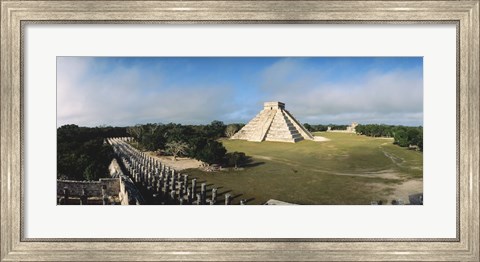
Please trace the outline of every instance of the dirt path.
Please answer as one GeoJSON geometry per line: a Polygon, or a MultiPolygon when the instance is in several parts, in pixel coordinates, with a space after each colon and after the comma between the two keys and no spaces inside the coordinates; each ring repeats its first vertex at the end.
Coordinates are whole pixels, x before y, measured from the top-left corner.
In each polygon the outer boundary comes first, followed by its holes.
{"type": "Polygon", "coordinates": [[[156,153],[151,152],[147,152],[148,155],[153,157],[153,158],[157,159],[162,163],[173,168],[178,171],[191,168],[197,168],[201,166],[202,162],[195,159],[181,157],[177,157],[177,161],[173,161],[173,157],[169,156],[158,156],[154,154],[156,153]]]}
{"type": "Polygon", "coordinates": [[[349,173],[331,172],[331,173],[336,175],[353,176],[358,176],[374,178],[394,179],[397,180],[401,179],[401,176],[397,173],[390,169],[386,170],[383,170],[375,172],[367,172],[349,173]]]}
{"type": "MultiPolygon", "coordinates": [[[[401,179],[400,175],[395,171],[390,169],[386,170],[374,171],[375,172],[369,171],[360,171],[357,173],[350,173],[334,172],[334,171],[317,168],[310,168],[305,166],[301,166],[304,169],[311,171],[331,174],[345,176],[358,176],[375,178],[394,179],[401,179]]],[[[298,167],[300,165],[287,159],[274,158],[265,156],[257,155],[251,155],[254,157],[259,159],[268,160],[273,162],[277,162],[288,165],[292,167],[298,167]]]]}
{"type": "Polygon", "coordinates": [[[400,199],[407,203],[409,202],[409,195],[415,194],[424,192],[423,191],[423,180],[410,180],[396,186],[394,192],[389,196],[391,200],[396,199],[400,199]]]}

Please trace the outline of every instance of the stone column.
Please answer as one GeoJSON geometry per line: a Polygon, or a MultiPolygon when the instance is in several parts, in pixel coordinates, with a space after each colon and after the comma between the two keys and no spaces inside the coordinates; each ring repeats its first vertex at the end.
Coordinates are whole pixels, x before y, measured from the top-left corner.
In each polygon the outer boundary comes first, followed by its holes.
{"type": "Polygon", "coordinates": [[[216,200],[217,196],[217,188],[213,188],[212,191],[211,200],[213,203],[214,204],[215,204],[217,199],[216,200]]]}
{"type": "Polygon", "coordinates": [[[102,185],[101,189],[102,189],[101,193],[102,191],[102,196],[103,196],[107,194],[106,189],[106,185],[102,185]]]}
{"type": "Polygon", "coordinates": [[[147,186],[152,186],[153,184],[153,180],[154,178],[152,173],[150,169],[148,172],[147,181],[147,186]]]}
{"type": "Polygon", "coordinates": [[[170,193],[170,197],[173,204],[174,203],[176,202],[176,192],[172,190],[170,193]]]}
{"type": "Polygon", "coordinates": [[[188,175],[184,174],[186,175],[183,175],[184,191],[185,196],[187,194],[188,182],[188,175]]]}
{"type": "Polygon", "coordinates": [[[157,182],[157,192],[161,193],[160,194],[162,193],[163,179],[164,178],[160,177],[157,182]]]}
{"type": "Polygon", "coordinates": [[[187,203],[190,204],[191,204],[193,199],[193,195],[191,189],[189,188],[187,188],[187,203]]]}
{"type": "Polygon", "coordinates": [[[163,190],[163,194],[165,198],[168,198],[169,194],[168,196],[169,192],[169,182],[168,180],[164,180],[164,185],[162,186],[164,186],[163,190]]]}
{"type": "Polygon", "coordinates": [[[196,194],[197,200],[197,205],[201,205],[202,203],[201,198],[201,194],[196,194]]]}
{"type": "Polygon", "coordinates": [[[164,174],[161,170],[159,173],[159,177],[163,179],[165,178],[164,175],[164,174]]]}
{"type": "Polygon", "coordinates": [[[164,173],[164,180],[166,181],[170,181],[170,177],[169,177],[168,173],[164,173]]]}
{"type": "Polygon", "coordinates": [[[178,182],[179,184],[179,198],[182,198],[183,200],[184,193],[183,186],[183,182],[178,182]]]}
{"type": "Polygon", "coordinates": [[[230,205],[231,203],[231,196],[228,192],[226,195],[225,193],[225,205],[230,205]]]}
{"type": "Polygon", "coordinates": [[[143,185],[143,169],[140,165],[139,174],[139,179],[138,183],[143,185]]]}
{"type": "Polygon", "coordinates": [[[108,205],[109,204],[109,200],[108,195],[104,195],[102,198],[102,204],[104,205],[108,205]]]}
{"type": "Polygon", "coordinates": [[[68,187],[64,187],[63,191],[64,193],[63,202],[61,198],[61,204],[64,205],[68,205],[69,197],[69,191],[68,187]]]}
{"type": "Polygon", "coordinates": [[[193,179],[192,180],[192,194],[195,195],[196,195],[196,183],[197,179],[195,178],[193,179]]]}
{"type": "Polygon", "coordinates": [[[177,177],[173,176],[172,177],[171,187],[172,191],[175,191],[176,189],[176,178],[177,177]]]}
{"type": "Polygon", "coordinates": [[[102,199],[103,205],[108,205],[108,195],[106,191],[106,185],[102,185],[102,199]]]}
{"type": "Polygon", "coordinates": [[[146,187],[148,183],[148,172],[146,167],[144,165],[142,169],[143,170],[142,177],[142,185],[146,187]]]}
{"type": "Polygon", "coordinates": [[[201,192],[202,200],[202,204],[205,204],[206,202],[206,183],[202,183],[201,186],[201,192]]]}
{"type": "Polygon", "coordinates": [[[87,197],[88,199],[85,188],[83,188],[82,191],[82,195],[80,197],[80,205],[87,205],[87,197]]]}

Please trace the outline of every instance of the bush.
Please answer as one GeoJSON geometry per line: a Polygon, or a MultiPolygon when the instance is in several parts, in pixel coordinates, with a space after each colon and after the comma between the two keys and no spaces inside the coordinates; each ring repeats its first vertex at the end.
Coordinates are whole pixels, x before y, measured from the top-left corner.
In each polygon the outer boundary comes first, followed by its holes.
{"type": "Polygon", "coordinates": [[[226,152],[226,150],[224,146],[219,142],[213,140],[209,140],[202,149],[200,149],[195,158],[201,161],[205,162],[209,164],[217,164],[221,163],[225,156],[226,152]]]}
{"type": "Polygon", "coordinates": [[[228,153],[225,155],[226,161],[229,166],[233,166],[236,168],[245,164],[247,164],[246,163],[248,159],[245,153],[241,152],[236,152],[236,151],[232,153],[228,153]]]}

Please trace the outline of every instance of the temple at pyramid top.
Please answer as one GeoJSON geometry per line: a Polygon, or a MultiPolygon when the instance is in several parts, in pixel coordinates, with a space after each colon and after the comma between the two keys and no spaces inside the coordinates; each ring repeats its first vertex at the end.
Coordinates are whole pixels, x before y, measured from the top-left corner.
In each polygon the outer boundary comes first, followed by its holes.
{"type": "Polygon", "coordinates": [[[284,110],[285,108],[285,104],[281,102],[265,102],[264,105],[264,109],[271,109],[271,110],[275,109],[279,109],[284,110]]]}
{"type": "Polygon", "coordinates": [[[295,143],[304,139],[310,140],[314,140],[314,136],[299,122],[285,109],[285,104],[281,102],[265,102],[263,110],[258,114],[247,124],[244,127],[231,137],[231,139],[237,139],[260,142],[263,141],[291,142],[295,143]]]}

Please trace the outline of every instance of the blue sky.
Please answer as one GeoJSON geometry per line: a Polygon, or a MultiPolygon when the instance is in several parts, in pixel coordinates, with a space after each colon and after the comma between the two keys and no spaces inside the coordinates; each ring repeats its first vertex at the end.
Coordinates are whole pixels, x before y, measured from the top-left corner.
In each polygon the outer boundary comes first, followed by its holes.
{"type": "Polygon", "coordinates": [[[380,123],[418,126],[423,124],[423,59],[419,57],[304,57],[187,57],[183,58],[153,57],[148,58],[130,57],[57,57],[57,125],[74,124],[85,126],[97,126],[101,125],[124,126],[147,123],[160,123],[205,124],[217,119],[226,123],[246,123],[262,109],[263,101],[280,101],[285,103],[287,109],[302,123],[319,124],[380,123]]]}

